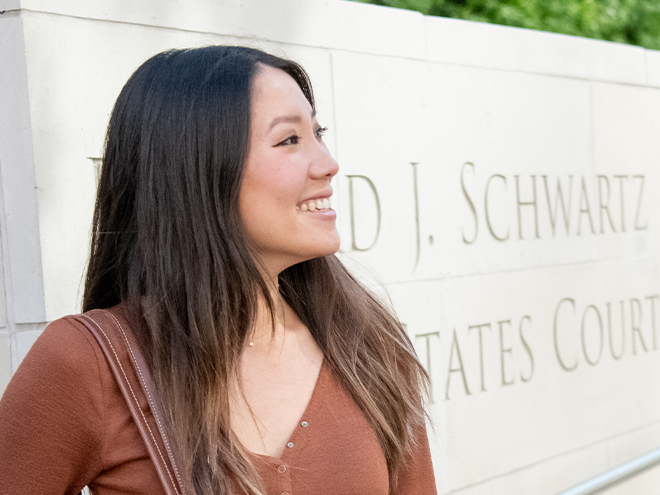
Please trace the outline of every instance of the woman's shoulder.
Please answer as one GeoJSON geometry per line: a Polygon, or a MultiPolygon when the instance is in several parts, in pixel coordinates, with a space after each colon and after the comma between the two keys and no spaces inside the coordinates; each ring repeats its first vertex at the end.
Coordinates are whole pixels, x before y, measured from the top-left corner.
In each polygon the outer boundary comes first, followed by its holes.
{"type": "Polygon", "coordinates": [[[108,369],[98,346],[82,325],[74,317],[64,317],[49,324],[26,355],[7,387],[0,402],[0,478],[11,487],[21,487],[22,493],[43,493],[56,487],[68,492],[103,469],[103,454],[105,442],[106,398],[111,384],[108,369]],[[20,458],[21,462],[15,462],[15,458],[20,458]]]}
{"type": "Polygon", "coordinates": [[[101,354],[95,338],[89,332],[84,325],[77,319],[77,315],[69,315],[56,320],[50,323],[36,341],[30,350],[31,358],[44,363],[57,363],[62,361],[71,367],[82,361],[89,365],[89,359],[101,354]]]}
{"type": "MultiPolygon", "coordinates": [[[[15,412],[28,408],[33,409],[38,405],[51,411],[58,406],[66,410],[75,409],[74,416],[89,414],[98,418],[102,415],[107,390],[111,384],[111,372],[97,342],[84,325],[73,316],[66,316],[50,323],[36,340],[14,374],[5,391],[0,402],[0,411],[15,417],[15,412]]],[[[87,422],[87,427],[92,426],[93,420],[87,422]]]]}
{"type": "MultiPolygon", "coordinates": [[[[80,315],[68,315],[51,322],[37,339],[26,356],[17,373],[23,368],[28,368],[33,372],[37,371],[33,368],[45,368],[55,371],[72,374],[80,378],[88,376],[97,380],[110,372],[102,350],[98,341],[83,322],[88,313],[80,315]]],[[[121,305],[105,311],[107,315],[112,314],[125,319],[121,305]]]]}
{"type": "Polygon", "coordinates": [[[103,391],[109,370],[98,343],[81,322],[72,315],[60,318],[50,323],[36,340],[24,358],[8,385],[7,392],[14,386],[20,385],[21,389],[26,392],[50,389],[66,395],[83,395],[84,400],[96,402],[102,399],[103,391]]]}

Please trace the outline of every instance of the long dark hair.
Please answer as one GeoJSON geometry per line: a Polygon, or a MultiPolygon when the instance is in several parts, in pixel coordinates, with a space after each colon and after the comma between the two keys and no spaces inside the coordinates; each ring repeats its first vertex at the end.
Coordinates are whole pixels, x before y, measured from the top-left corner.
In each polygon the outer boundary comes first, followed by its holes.
{"type": "MultiPolygon", "coordinates": [[[[272,313],[273,301],[246,238],[238,207],[243,167],[249,146],[251,86],[260,64],[280,69],[291,75],[314,108],[312,88],[306,73],[298,64],[255,49],[230,45],[163,52],[146,61],[129,79],[118,98],[109,123],[94,216],[90,256],[83,298],[83,310],[110,307],[122,302],[141,324],[136,328],[160,395],[169,431],[175,443],[186,492],[198,494],[227,494],[238,488],[247,494],[262,494],[257,472],[230,429],[228,397],[231,381],[237,377],[240,358],[257,311],[258,301],[263,297],[272,313]]],[[[428,385],[428,376],[417,360],[407,336],[394,316],[350,275],[334,255],[295,264],[278,276],[281,294],[308,327],[332,369],[374,428],[386,457],[393,485],[423,422],[422,393],[428,385]]]]}

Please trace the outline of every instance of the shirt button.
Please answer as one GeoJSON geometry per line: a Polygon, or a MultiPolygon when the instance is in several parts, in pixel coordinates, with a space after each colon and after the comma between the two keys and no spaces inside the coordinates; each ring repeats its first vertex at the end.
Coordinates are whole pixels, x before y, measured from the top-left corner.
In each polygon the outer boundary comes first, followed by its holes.
{"type": "Polygon", "coordinates": [[[289,495],[289,493],[287,492],[282,492],[282,494],[280,495],[289,495]]]}
{"type": "Polygon", "coordinates": [[[305,428],[309,426],[309,422],[305,421],[302,421],[301,426],[305,428]]]}
{"type": "Polygon", "coordinates": [[[292,442],[288,442],[287,445],[288,448],[292,448],[294,447],[294,443],[292,442]]]}
{"type": "Polygon", "coordinates": [[[278,470],[279,473],[284,473],[286,470],[286,466],[282,465],[280,465],[277,470],[278,470]]]}

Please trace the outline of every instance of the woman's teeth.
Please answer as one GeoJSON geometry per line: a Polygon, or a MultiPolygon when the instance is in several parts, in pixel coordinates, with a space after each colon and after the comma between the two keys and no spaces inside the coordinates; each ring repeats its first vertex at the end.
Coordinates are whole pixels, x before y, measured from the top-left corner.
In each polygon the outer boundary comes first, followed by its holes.
{"type": "Polygon", "coordinates": [[[301,204],[297,209],[303,211],[309,211],[313,212],[317,210],[326,211],[330,208],[331,204],[330,200],[327,198],[319,199],[311,200],[301,204]]]}

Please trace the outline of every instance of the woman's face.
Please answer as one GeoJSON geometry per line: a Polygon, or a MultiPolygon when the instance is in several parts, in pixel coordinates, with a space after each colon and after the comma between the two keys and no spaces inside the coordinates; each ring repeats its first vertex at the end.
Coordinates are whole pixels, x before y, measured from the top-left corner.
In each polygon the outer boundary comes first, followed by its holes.
{"type": "Polygon", "coordinates": [[[245,164],[239,202],[240,213],[247,233],[254,245],[261,260],[272,276],[299,262],[336,252],[340,243],[336,225],[336,213],[329,205],[332,190],[330,182],[339,169],[322,140],[322,130],[309,103],[294,79],[281,70],[262,65],[253,82],[252,95],[250,142],[248,156],[245,164]]]}

